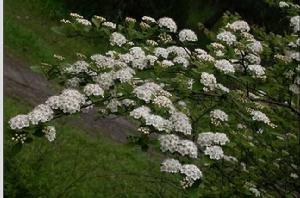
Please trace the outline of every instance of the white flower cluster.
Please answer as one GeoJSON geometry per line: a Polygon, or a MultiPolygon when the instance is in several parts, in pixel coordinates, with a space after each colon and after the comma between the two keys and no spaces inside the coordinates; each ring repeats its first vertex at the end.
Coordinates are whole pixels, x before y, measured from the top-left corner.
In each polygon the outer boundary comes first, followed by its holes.
{"type": "Polygon", "coordinates": [[[226,134],[222,133],[217,133],[207,132],[203,132],[205,133],[200,133],[198,136],[197,142],[203,149],[204,147],[204,153],[205,155],[209,155],[210,159],[213,159],[218,160],[223,158],[224,156],[224,154],[221,146],[218,145],[225,145],[229,140],[226,134]]]}
{"type": "Polygon", "coordinates": [[[231,74],[235,73],[235,71],[234,67],[228,60],[222,59],[221,60],[217,60],[214,66],[219,70],[221,71],[225,74],[231,74]]]}
{"type": "Polygon", "coordinates": [[[193,31],[189,29],[184,29],[180,31],[178,35],[179,36],[179,40],[182,42],[194,42],[198,40],[197,36],[194,31],[193,31]]]}
{"type": "Polygon", "coordinates": [[[288,3],[284,1],[280,1],[279,3],[279,7],[282,8],[289,7],[289,4],[288,3]]]}
{"type": "Polygon", "coordinates": [[[215,62],[215,58],[206,52],[205,50],[197,48],[196,50],[195,48],[196,55],[197,53],[197,58],[201,61],[214,63],[215,62]]]}
{"type": "Polygon", "coordinates": [[[247,43],[247,47],[252,53],[256,54],[260,54],[263,50],[263,47],[260,41],[254,40],[256,39],[252,39],[248,41],[252,41],[248,44],[247,43]]]}
{"type": "Polygon", "coordinates": [[[226,44],[230,46],[234,44],[236,41],[237,40],[235,35],[228,31],[224,31],[222,32],[217,35],[217,39],[221,41],[226,43],[226,44]]]}
{"type": "Polygon", "coordinates": [[[289,89],[292,93],[297,95],[300,94],[300,86],[296,84],[291,84],[290,86],[289,84],[289,89]]]}
{"type": "Polygon", "coordinates": [[[169,108],[172,110],[174,109],[174,108],[173,104],[171,100],[165,96],[158,96],[154,98],[153,103],[160,107],[169,108]]]}
{"type": "Polygon", "coordinates": [[[297,16],[293,16],[290,20],[290,25],[293,29],[294,33],[296,33],[300,31],[300,16],[299,15],[297,16]]]}
{"type": "Polygon", "coordinates": [[[261,63],[261,58],[258,56],[253,54],[249,54],[245,56],[246,61],[250,64],[256,64],[257,65],[261,63]]]}
{"type": "Polygon", "coordinates": [[[250,115],[252,116],[252,120],[262,122],[272,127],[275,127],[274,124],[272,124],[270,120],[265,113],[261,112],[262,111],[250,110],[250,115]]]}
{"type": "Polygon", "coordinates": [[[253,78],[264,79],[266,79],[265,70],[265,68],[260,65],[248,65],[248,68],[247,68],[252,75],[253,78]]]}
{"type": "Polygon", "coordinates": [[[71,88],[75,88],[79,87],[81,80],[81,79],[77,77],[73,77],[73,78],[67,80],[65,84],[67,86],[65,87],[71,88]]]}
{"type": "Polygon", "coordinates": [[[253,183],[246,182],[244,186],[245,188],[249,190],[252,194],[254,194],[255,197],[261,197],[261,192],[257,189],[256,185],[252,184],[253,183]]]}
{"type": "Polygon", "coordinates": [[[141,70],[148,67],[148,60],[146,55],[143,49],[139,47],[133,47],[129,49],[129,54],[130,56],[127,55],[127,58],[131,59],[130,61],[133,68],[136,68],[141,70]]]}
{"type": "Polygon", "coordinates": [[[163,17],[159,19],[158,22],[159,27],[168,29],[170,32],[174,32],[174,34],[177,30],[177,25],[173,19],[168,17],[163,17]]]}
{"type": "Polygon", "coordinates": [[[225,46],[219,43],[215,42],[214,42],[210,44],[211,47],[216,50],[224,50],[225,48],[225,46]]]}
{"type": "Polygon", "coordinates": [[[94,19],[95,19],[101,23],[102,22],[106,21],[106,18],[102,17],[103,16],[94,15],[94,19]]]}
{"type": "Polygon", "coordinates": [[[229,93],[230,90],[226,87],[219,83],[217,83],[215,76],[213,74],[205,73],[207,72],[202,72],[201,75],[201,79],[200,81],[204,86],[203,90],[206,92],[215,91],[216,89],[220,90],[225,93],[229,93]]]}
{"type": "Polygon", "coordinates": [[[79,13],[70,13],[70,15],[71,17],[76,19],[77,18],[81,18],[82,20],[83,16],[78,14],[79,13]]]}
{"type": "Polygon", "coordinates": [[[300,52],[294,51],[288,51],[287,54],[288,52],[287,57],[288,55],[290,59],[300,62],[300,52]]]}
{"type": "Polygon", "coordinates": [[[148,103],[156,97],[160,95],[169,97],[172,95],[168,92],[163,90],[158,84],[151,82],[149,82],[137,87],[133,90],[133,92],[137,97],[138,98],[148,103]]]}
{"type": "Polygon", "coordinates": [[[71,21],[66,19],[61,19],[60,22],[66,24],[71,24],[71,21]]]}
{"type": "Polygon", "coordinates": [[[229,142],[229,140],[226,134],[217,132],[216,133],[210,132],[203,132],[205,133],[200,133],[198,136],[197,142],[201,147],[205,147],[214,145],[216,144],[220,145],[224,145],[229,142]]]}
{"type": "Polygon", "coordinates": [[[77,18],[75,19],[78,24],[85,26],[90,26],[93,24],[88,20],[80,18],[77,18]]]}
{"type": "Polygon", "coordinates": [[[150,114],[148,114],[145,118],[144,116],[145,122],[145,124],[148,126],[152,126],[159,131],[164,131],[169,132],[171,130],[172,126],[169,120],[166,119],[158,115],[150,114]]]}
{"type": "Polygon", "coordinates": [[[294,179],[298,179],[299,177],[296,173],[292,173],[291,172],[290,177],[294,179]]]}
{"type": "Polygon", "coordinates": [[[248,32],[250,31],[250,27],[249,27],[248,23],[242,20],[238,20],[232,23],[227,25],[227,27],[228,27],[232,30],[236,32],[238,31],[241,32],[248,32]]]}
{"type": "Polygon", "coordinates": [[[174,64],[172,61],[168,60],[164,60],[161,62],[161,66],[164,68],[167,68],[175,65],[174,64]]]}
{"type": "Polygon", "coordinates": [[[96,83],[100,85],[100,87],[104,89],[104,90],[108,90],[110,87],[114,85],[114,72],[106,72],[102,73],[94,77],[93,78],[93,79],[96,83]]]}
{"type": "Polygon", "coordinates": [[[210,115],[211,123],[217,126],[221,125],[223,123],[228,121],[228,115],[223,111],[219,109],[217,109],[212,111],[211,110],[210,115]]]}
{"type": "Polygon", "coordinates": [[[45,136],[48,140],[50,142],[54,141],[56,137],[56,130],[54,126],[49,126],[45,127],[42,131],[45,135],[45,136]]]}
{"type": "Polygon", "coordinates": [[[19,115],[18,115],[10,119],[9,122],[10,128],[14,130],[19,129],[26,128],[24,127],[29,127],[30,123],[29,117],[30,116],[21,114],[19,115]]]}
{"type": "Polygon", "coordinates": [[[44,102],[53,109],[59,109],[63,111],[64,113],[68,113],[72,114],[80,111],[81,106],[85,103],[85,96],[80,93],[79,91],[72,89],[65,89],[60,96],[52,96],[46,100],[48,101],[44,102]]]}
{"type": "Polygon", "coordinates": [[[28,114],[29,119],[32,124],[35,125],[39,124],[40,122],[44,123],[49,121],[53,119],[54,115],[54,111],[52,110],[50,106],[43,104],[41,104],[36,107],[28,114]]]}
{"type": "Polygon", "coordinates": [[[182,64],[184,68],[187,68],[190,64],[188,59],[181,56],[178,56],[174,58],[173,61],[173,62],[178,64],[182,64]]]}
{"type": "Polygon", "coordinates": [[[180,173],[184,175],[185,177],[182,179],[181,184],[182,187],[185,188],[191,187],[195,181],[196,181],[202,178],[202,173],[198,167],[192,164],[186,164],[182,165],[178,160],[174,159],[165,159],[161,164],[161,169],[160,167],[161,172],[176,173],[180,173]]]}
{"type": "Polygon", "coordinates": [[[113,77],[114,79],[118,79],[121,83],[129,82],[133,77],[135,75],[135,71],[131,68],[130,67],[127,67],[123,68],[115,72],[114,73],[113,77]]]}
{"type": "Polygon", "coordinates": [[[69,65],[69,66],[65,68],[65,71],[66,73],[77,74],[84,72],[88,72],[88,69],[90,66],[87,62],[83,61],[78,61],[74,63],[75,64],[69,65]]]}
{"type": "Polygon", "coordinates": [[[101,96],[103,97],[104,95],[104,91],[100,86],[99,84],[87,84],[84,88],[84,93],[88,96],[101,96]]]}
{"type": "Polygon", "coordinates": [[[178,173],[179,172],[181,168],[181,164],[178,160],[172,159],[168,159],[164,160],[161,164],[161,169],[160,167],[161,172],[176,173],[178,173]]]}
{"type": "Polygon", "coordinates": [[[142,107],[139,107],[130,112],[130,116],[136,119],[144,119],[146,125],[149,126],[153,126],[156,130],[160,131],[164,131],[168,132],[171,130],[172,126],[170,121],[158,115],[151,114],[151,109],[145,106],[140,106],[142,107]]]}
{"type": "Polygon", "coordinates": [[[181,181],[181,185],[183,188],[187,188],[192,186],[194,183],[196,181],[202,178],[202,173],[199,168],[195,165],[191,164],[186,164],[181,166],[180,173],[185,175],[185,178],[181,181]]]}
{"type": "Polygon", "coordinates": [[[65,60],[65,58],[64,57],[60,55],[54,54],[53,57],[58,60],[61,61],[65,60]]]}
{"type": "Polygon", "coordinates": [[[122,105],[127,106],[125,107],[134,106],[136,104],[134,100],[128,99],[123,99],[122,101],[122,105]]]}
{"type": "Polygon", "coordinates": [[[85,97],[80,93],[76,90],[71,89],[67,89],[63,91],[61,95],[49,97],[45,103],[46,104],[41,104],[37,106],[30,112],[26,115],[18,115],[14,117],[9,120],[10,128],[14,130],[19,129],[25,128],[30,126],[30,123],[34,125],[47,122],[53,119],[54,115],[54,111],[53,110],[59,109],[63,111],[65,113],[74,113],[78,111],[80,111],[81,105],[85,104],[85,97]]]}
{"type": "Polygon", "coordinates": [[[118,108],[122,106],[122,103],[118,100],[114,98],[110,100],[106,107],[110,112],[114,113],[118,112],[118,108]]]}
{"type": "Polygon", "coordinates": [[[151,110],[149,107],[145,106],[140,106],[142,107],[139,107],[130,112],[130,116],[136,119],[139,119],[144,118],[148,116],[150,114],[151,110]]]}
{"type": "Polygon", "coordinates": [[[174,153],[177,149],[177,145],[180,140],[179,137],[173,134],[169,134],[167,135],[163,135],[159,137],[160,144],[160,148],[162,152],[166,152],[168,151],[172,153],[174,153]]]}
{"type": "Polygon", "coordinates": [[[158,43],[156,41],[152,40],[146,40],[146,44],[152,46],[158,46],[158,43]]]}
{"type": "Polygon", "coordinates": [[[197,147],[195,143],[189,140],[180,140],[177,145],[176,151],[183,156],[188,156],[192,158],[197,158],[198,152],[197,147]]]}
{"type": "Polygon", "coordinates": [[[17,134],[19,133],[13,135],[15,136],[11,138],[14,143],[17,144],[19,143],[24,144],[27,138],[26,134],[22,133],[24,134],[17,134]]]}
{"type": "Polygon", "coordinates": [[[146,135],[150,134],[150,129],[147,127],[140,127],[139,126],[138,131],[146,135]]]}
{"type": "Polygon", "coordinates": [[[186,87],[190,90],[192,90],[194,82],[194,78],[193,80],[192,78],[188,80],[187,84],[188,86],[186,87]]]}
{"type": "Polygon", "coordinates": [[[177,136],[173,134],[170,134],[166,135],[162,135],[159,137],[160,145],[160,149],[164,152],[168,151],[172,153],[177,152],[183,156],[188,156],[191,158],[197,158],[198,152],[197,145],[196,147],[195,143],[189,140],[179,140],[181,139],[177,136]]]}
{"type": "Polygon", "coordinates": [[[190,51],[186,48],[181,47],[177,46],[171,46],[167,48],[168,53],[176,56],[187,58],[189,58],[190,51]]]}
{"type": "Polygon", "coordinates": [[[169,54],[168,50],[164,48],[160,47],[156,47],[154,50],[154,55],[157,57],[161,57],[165,59],[167,59],[169,54]]]}
{"type": "Polygon", "coordinates": [[[135,18],[127,17],[125,18],[125,22],[130,23],[136,23],[136,19],[135,18]]]}
{"type": "Polygon", "coordinates": [[[144,22],[151,24],[152,23],[156,23],[156,20],[154,18],[147,16],[143,16],[142,19],[144,22]]]}
{"type": "Polygon", "coordinates": [[[114,58],[106,56],[99,54],[95,54],[90,57],[93,62],[95,63],[98,68],[106,69],[110,69],[114,67],[116,64],[116,62],[114,58]]]}
{"type": "Polygon", "coordinates": [[[222,149],[222,147],[218,146],[208,146],[210,147],[206,147],[204,151],[204,154],[209,156],[211,160],[212,159],[218,160],[223,158],[224,157],[224,153],[222,149]]]}
{"type": "Polygon", "coordinates": [[[106,21],[102,23],[103,26],[111,29],[116,29],[116,24],[108,21],[106,21]]]}
{"type": "Polygon", "coordinates": [[[120,33],[116,32],[115,32],[111,34],[110,39],[110,45],[115,46],[115,45],[120,47],[125,44],[126,44],[127,40],[125,36],[120,33]]]}
{"type": "Polygon", "coordinates": [[[172,124],[175,131],[180,132],[186,135],[190,135],[192,131],[192,127],[188,117],[183,113],[181,112],[173,112],[170,117],[170,120],[172,124]]]}
{"type": "Polygon", "coordinates": [[[203,90],[206,91],[214,91],[216,89],[217,85],[217,81],[214,75],[213,74],[205,73],[207,72],[202,72],[201,76],[201,80],[200,81],[204,86],[203,90]]]}

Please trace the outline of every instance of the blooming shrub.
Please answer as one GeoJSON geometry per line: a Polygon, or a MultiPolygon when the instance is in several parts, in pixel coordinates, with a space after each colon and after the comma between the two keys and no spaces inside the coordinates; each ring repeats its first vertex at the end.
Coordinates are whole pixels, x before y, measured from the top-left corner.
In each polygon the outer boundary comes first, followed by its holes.
{"type": "MultiPolygon", "coordinates": [[[[299,16],[291,16],[291,34],[284,36],[268,34],[258,29],[251,30],[249,24],[233,15],[224,15],[219,31],[208,33],[213,41],[207,46],[199,46],[197,33],[186,28],[177,33],[177,25],[172,18],[164,17],[157,20],[147,16],[142,17],[140,24],[137,19],[127,18],[123,24],[116,24],[96,15],[89,21],[74,12],[69,19],[62,19],[63,26],[62,30],[66,33],[75,31],[83,36],[87,34],[97,34],[106,37],[112,48],[106,54],[95,54],[87,58],[82,58],[70,64],[65,59],[61,58],[44,70],[47,77],[59,79],[67,86],[59,95],[48,98],[45,102],[26,115],[18,115],[9,121],[10,126],[14,133],[12,140],[17,144],[24,144],[29,139],[33,139],[38,127],[42,127],[44,135],[49,141],[55,141],[55,127],[45,125],[62,116],[78,113],[90,107],[99,108],[104,116],[111,114],[125,115],[132,119],[137,120],[141,139],[147,140],[154,137],[149,134],[159,134],[160,149],[166,156],[173,155],[161,163],[161,172],[181,174],[183,177],[180,183],[184,189],[199,184],[203,192],[212,191],[210,187],[215,185],[219,176],[230,185],[240,187],[239,195],[247,194],[271,196],[283,195],[285,193],[280,175],[280,169],[292,173],[281,175],[287,182],[286,176],[292,174],[288,181],[293,183],[298,167],[299,157],[293,149],[299,146],[296,139],[296,123],[300,118],[299,100],[300,86],[299,46],[298,27],[299,16]],[[272,170],[275,174],[265,175],[268,169],[272,170]],[[283,121],[289,122],[288,127],[283,121]],[[270,39],[270,35],[275,39],[270,39]]],[[[290,185],[289,191],[294,192],[298,184],[290,185]]],[[[280,3],[282,10],[288,7],[280,3]]]]}

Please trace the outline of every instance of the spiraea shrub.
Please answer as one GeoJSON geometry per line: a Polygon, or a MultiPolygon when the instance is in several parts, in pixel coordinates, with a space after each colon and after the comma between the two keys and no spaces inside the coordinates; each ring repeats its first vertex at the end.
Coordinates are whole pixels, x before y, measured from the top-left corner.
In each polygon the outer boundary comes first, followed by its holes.
{"type": "MultiPolygon", "coordinates": [[[[65,87],[59,94],[49,97],[44,103],[37,106],[28,114],[16,116],[10,119],[9,124],[12,131],[12,141],[16,144],[25,146],[30,142],[39,138],[46,138],[51,142],[56,140],[55,120],[67,115],[83,113],[95,107],[102,116],[113,114],[127,117],[137,125],[139,134],[131,140],[143,146],[153,146],[152,138],[157,140],[157,151],[160,150],[165,158],[161,163],[161,174],[177,174],[182,179],[177,183],[185,190],[197,190],[199,196],[216,195],[250,197],[278,197],[299,195],[299,162],[300,76],[299,31],[300,17],[296,15],[288,15],[290,22],[290,28],[285,30],[285,35],[270,34],[257,27],[251,28],[249,24],[238,16],[227,14],[221,20],[216,31],[205,31],[211,40],[209,45],[201,47],[198,36],[199,32],[184,28],[179,28],[173,18],[165,17],[157,19],[147,16],[137,19],[127,17],[123,23],[117,24],[99,16],[95,16],[89,20],[76,13],[71,13],[69,18],[61,20],[62,26],[55,30],[70,36],[81,36],[89,38],[105,38],[112,48],[104,54],[96,53],[89,56],[78,54],[78,60],[71,62],[56,54],[53,62],[42,66],[43,71],[48,78],[55,79],[65,87]]],[[[289,2],[279,2],[278,7],[285,10],[299,10],[299,6],[289,2]]]]}

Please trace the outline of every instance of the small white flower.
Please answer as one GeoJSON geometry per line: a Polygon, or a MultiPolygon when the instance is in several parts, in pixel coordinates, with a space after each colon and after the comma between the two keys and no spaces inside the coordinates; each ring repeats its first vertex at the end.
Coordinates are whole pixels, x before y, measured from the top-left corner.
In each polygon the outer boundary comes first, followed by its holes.
{"type": "Polygon", "coordinates": [[[42,131],[45,135],[45,136],[48,140],[50,142],[54,141],[56,137],[56,130],[54,126],[49,126],[45,127],[42,131]]]}
{"type": "Polygon", "coordinates": [[[164,160],[161,164],[161,169],[160,167],[161,172],[164,172],[175,173],[179,172],[181,168],[181,164],[178,160],[172,159],[168,159],[164,160]]]}
{"type": "Polygon", "coordinates": [[[190,42],[194,42],[198,40],[197,36],[194,31],[193,31],[189,29],[184,29],[180,31],[178,37],[179,35],[179,40],[182,42],[186,42],[186,41],[190,42]]]}
{"type": "Polygon", "coordinates": [[[120,47],[126,43],[127,41],[126,37],[120,33],[116,32],[115,32],[111,34],[110,39],[110,43],[113,47],[114,46],[116,45],[120,47]]]}
{"type": "Polygon", "coordinates": [[[173,19],[168,17],[162,17],[164,18],[160,18],[158,21],[159,28],[160,27],[165,28],[169,30],[171,32],[176,32],[177,30],[177,25],[173,19]]]}
{"type": "Polygon", "coordinates": [[[284,1],[280,1],[279,3],[279,7],[282,8],[289,7],[289,4],[284,1]]]}
{"type": "Polygon", "coordinates": [[[205,87],[203,88],[205,92],[206,91],[214,91],[217,86],[217,82],[215,76],[213,74],[205,73],[207,72],[202,72],[201,76],[201,80],[200,81],[205,87]]]}
{"type": "Polygon", "coordinates": [[[228,60],[222,59],[221,60],[217,60],[215,64],[214,65],[217,69],[221,71],[225,74],[230,74],[235,73],[235,71],[234,67],[228,60]]]}
{"type": "Polygon", "coordinates": [[[224,154],[222,148],[219,146],[208,146],[210,147],[206,147],[204,151],[205,156],[206,155],[209,155],[210,159],[213,159],[218,160],[223,158],[224,154]]]}
{"type": "Polygon", "coordinates": [[[291,173],[290,176],[291,177],[295,179],[298,179],[299,178],[297,174],[295,173],[291,173]]]}
{"type": "Polygon", "coordinates": [[[250,31],[250,27],[249,27],[248,23],[242,20],[237,20],[239,21],[236,21],[228,25],[229,28],[236,32],[237,31],[244,32],[248,32],[250,31]]]}
{"type": "Polygon", "coordinates": [[[144,22],[152,24],[150,23],[156,23],[156,20],[154,18],[147,16],[143,16],[142,19],[144,22]]]}
{"type": "Polygon", "coordinates": [[[116,29],[116,24],[108,21],[106,21],[101,24],[105,27],[107,27],[111,29],[116,29]]]}
{"type": "Polygon", "coordinates": [[[261,79],[265,79],[266,78],[265,73],[265,68],[260,65],[249,65],[248,68],[249,71],[252,75],[252,77],[261,79]]]}
{"type": "Polygon", "coordinates": [[[77,18],[76,17],[76,22],[84,26],[90,26],[93,24],[91,22],[85,19],[77,18]]]}
{"type": "Polygon", "coordinates": [[[17,129],[21,129],[27,127],[29,127],[29,123],[30,124],[28,115],[18,115],[14,117],[9,120],[10,128],[14,130],[17,129]]]}
{"type": "Polygon", "coordinates": [[[217,35],[217,39],[224,42],[228,45],[230,46],[231,45],[235,43],[236,41],[236,36],[232,34],[233,33],[226,31],[224,31],[222,32],[217,35]]]}
{"type": "Polygon", "coordinates": [[[293,29],[294,33],[298,32],[299,30],[300,32],[300,16],[298,15],[299,16],[295,16],[290,19],[290,25],[293,29]]]}
{"type": "Polygon", "coordinates": [[[87,84],[84,88],[84,93],[88,96],[92,96],[90,95],[97,96],[102,96],[103,98],[104,94],[104,91],[100,86],[99,84],[87,84]]]}
{"type": "Polygon", "coordinates": [[[226,134],[222,133],[203,132],[198,135],[197,144],[198,142],[199,146],[204,147],[215,145],[224,145],[229,142],[229,140],[226,134]]]}
{"type": "Polygon", "coordinates": [[[210,112],[211,123],[217,126],[221,125],[221,123],[229,121],[228,120],[228,115],[223,111],[219,109],[217,109],[210,112]]]}

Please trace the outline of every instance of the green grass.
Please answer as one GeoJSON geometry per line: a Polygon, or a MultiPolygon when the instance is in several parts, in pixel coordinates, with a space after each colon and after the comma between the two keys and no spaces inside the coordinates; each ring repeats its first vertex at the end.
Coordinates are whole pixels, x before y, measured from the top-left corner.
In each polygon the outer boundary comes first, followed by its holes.
{"type": "MultiPolygon", "coordinates": [[[[52,143],[47,142],[45,138],[38,138],[29,144],[25,144],[20,152],[14,152],[14,146],[10,139],[9,129],[5,123],[5,192],[6,197],[113,197],[170,197],[179,196],[174,184],[176,181],[174,177],[168,175],[160,174],[158,159],[143,152],[137,146],[117,144],[99,135],[91,137],[81,130],[75,127],[60,122],[56,123],[57,129],[57,139],[52,143]]],[[[6,98],[4,103],[5,109],[4,115],[6,124],[9,117],[21,113],[27,113],[31,106],[17,99],[6,98]]]]}
{"type": "Polygon", "coordinates": [[[51,62],[53,59],[53,54],[58,54],[64,56],[70,60],[74,59],[75,53],[79,52],[90,56],[92,53],[101,52],[107,47],[106,42],[101,40],[98,42],[78,37],[69,38],[62,35],[55,34],[50,28],[60,25],[59,20],[63,18],[68,14],[64,11],[63,4],[56,0],[49,0],[45,1],[39,0],[10,0],[5,2],[4,27],[5,49],[24,60],[29,64],[38,64],[42,62],[51,62]]]}

